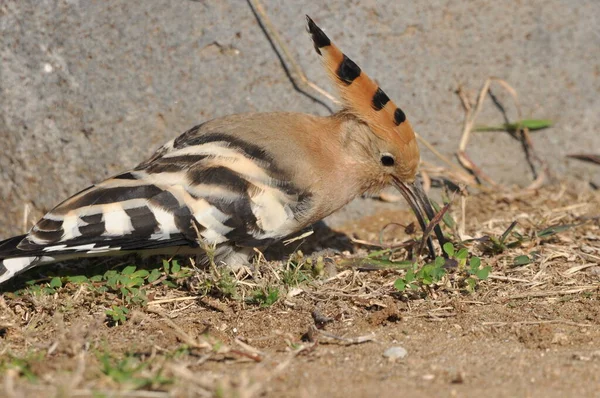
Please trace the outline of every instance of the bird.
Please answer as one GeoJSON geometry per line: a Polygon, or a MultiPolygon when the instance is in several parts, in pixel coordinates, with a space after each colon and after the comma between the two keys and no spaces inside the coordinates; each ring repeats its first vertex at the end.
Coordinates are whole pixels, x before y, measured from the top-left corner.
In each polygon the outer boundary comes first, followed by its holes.
{"type": "Polygon", "coordinates": [[[406,115],[364,71],[335,45],[310,17],[306,16],[308,33],[329,77],[339,94],[341,109],[328,117],[286,112],[236,114],[214,119],[195,126],[157,149],[152,156],[135,167],[84,189],[56,206],[46,214],[24,235],[12,237],[0,242],[0,284],[33,267],[83,257],[124,254],[134,252],[165,254],[194,254],[206,259],[209,250],[214,262],[235,268],[249,264],[256,248],[263,249],[314,224],[363,194],[377,192],[390,185],[397,188],[412,208],[422,229],[426,229],[426,219],[433,219],[434,214],[427,197],[416,181],[420,157],[416,136],[406,115]]]}

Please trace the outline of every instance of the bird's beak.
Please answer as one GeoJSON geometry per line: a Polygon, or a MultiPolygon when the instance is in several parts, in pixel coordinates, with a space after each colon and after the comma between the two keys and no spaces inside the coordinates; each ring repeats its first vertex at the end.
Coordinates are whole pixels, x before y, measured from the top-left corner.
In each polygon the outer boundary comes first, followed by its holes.
{"type": "MultiPolygon", "coordinates": [[[[434,219],[435,213],[430,203],[429,199],[422,188],[421,184],[418,180],[413,183],[406,183],[394,177],[393,183],[403,196],[408,203],[415,214],[420,226],[425,234],[427,227],[426,219],[430,221],[434,219]]],[[[445,239],[439,225],[435,225],[434,232],[441,247],[445,244],[445,239]]],[[[431,237],[427,235],[427,243],[431,258],[435,258],[435,253],[431,237]]]]}

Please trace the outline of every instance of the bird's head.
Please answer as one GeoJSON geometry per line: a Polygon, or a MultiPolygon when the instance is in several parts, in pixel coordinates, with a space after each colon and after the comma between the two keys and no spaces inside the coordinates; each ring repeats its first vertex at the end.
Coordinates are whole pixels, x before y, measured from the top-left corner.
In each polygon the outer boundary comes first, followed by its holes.
{"type": "MultiPolygon", "coordinates": [[[[430,220],[434,215],[428,199],[420,187],[415,181],[420,159],[420,155],[415,134],[405,114],[367,74],[354,62],[341,51],[314,22],[311,18],[307,16],[308,30],[311,35],[316,52],[321,56],[324,65],[330,77],[339,91],[343,108],[338,115],[355,119],[363,128],[355,128],[355,146],[361,148],[356,153],[361,157],[360,162],[369,172],[375,188],[390,184],[394,185],[403,195],[413,210],[422,228],[425,229],[425,214],[430,220]]],[[[352,131],[347,139],[352,140],[352,131]]]]}

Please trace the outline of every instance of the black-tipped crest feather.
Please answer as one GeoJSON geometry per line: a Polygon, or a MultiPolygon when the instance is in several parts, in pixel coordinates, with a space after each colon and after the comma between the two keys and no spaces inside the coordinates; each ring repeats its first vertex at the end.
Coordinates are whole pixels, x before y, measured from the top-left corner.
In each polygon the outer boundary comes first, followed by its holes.
{"type": "Polygon", "coordinates": [[[308,26],[308,30],[312,37],[314,47],[317,53],[321,55],[320,47],[321,48],[328,46],[331,44],[330,40],[327,36],[314,22],[307,14],[306,17],[308,26]]]}

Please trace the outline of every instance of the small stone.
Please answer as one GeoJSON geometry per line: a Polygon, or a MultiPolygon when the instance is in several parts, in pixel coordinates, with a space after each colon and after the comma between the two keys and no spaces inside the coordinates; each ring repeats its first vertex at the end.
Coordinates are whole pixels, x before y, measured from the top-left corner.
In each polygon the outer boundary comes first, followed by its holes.
{"type": "Polygon", "coordinates": [[[465,376],[464,376],[463,372],[460,372],[459,370],[459,372],[455,374],[453,378],[451,379],[451,383],[456,384],[460,384],[464,383],[465,376]]]}
{"type": "Polygon", "coordinates": [[[594,266],[589,268],[588,267],[587,271],[589,274],[597,276],[600,276],[600,266],[594,266]]]}
{"type": "Polygon", "coordinates": [[[406,357],[408,353],[406,349],[400,346],[394,346],[396,347],[391,347],[385,350],[383,354],[383,356],[387,358],[391,361],[396,361],[394,360],[402,359],[406,357]]]}
{"type": "Polygon", "coordinates": [[[566,333],[558,332],[553,335],[551,343],[554,344],[564,345],[568,343],[569,339],[568,335],[566,333]]]}
{"type": "Polygon", "coordinates": [[[304,293],[304,290],[296,287],[297,288],[292,288],[289,292],[288,290],[287,296],[288,298],[292,298],[301,294],[304,293]]]}

